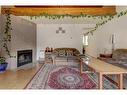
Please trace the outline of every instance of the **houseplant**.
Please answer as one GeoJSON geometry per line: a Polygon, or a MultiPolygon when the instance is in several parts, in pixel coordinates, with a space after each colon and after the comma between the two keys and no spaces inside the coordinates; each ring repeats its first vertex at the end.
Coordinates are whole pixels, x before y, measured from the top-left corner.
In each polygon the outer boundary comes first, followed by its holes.
{"type": "Polygon", "coordinates": [[[5,57],[0,57],[0,73],[1,73],[5,72],[7,67],[7,63],[5,61],[5,57]]]}

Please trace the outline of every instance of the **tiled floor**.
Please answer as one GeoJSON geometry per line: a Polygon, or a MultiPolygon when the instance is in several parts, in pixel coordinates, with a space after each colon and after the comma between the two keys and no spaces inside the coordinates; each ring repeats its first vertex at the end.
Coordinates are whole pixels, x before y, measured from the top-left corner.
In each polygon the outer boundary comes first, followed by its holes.
{"type": "Polygon", "coordinates": [[[13,71],[7,71],[4,73],[0,74],[0,89],[23,89],[30,80],[35,74],[37,71],[42,65],[43,64],[39,64],[34,67],[30,69],[23,70],[13,71]]]}

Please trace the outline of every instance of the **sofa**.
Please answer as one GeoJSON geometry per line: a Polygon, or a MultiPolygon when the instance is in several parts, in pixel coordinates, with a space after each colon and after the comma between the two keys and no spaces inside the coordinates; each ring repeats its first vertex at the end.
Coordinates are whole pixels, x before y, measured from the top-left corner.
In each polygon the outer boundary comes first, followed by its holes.
{"type": "Polygon", "coordinates": [[[111,58],[105,58],[100,60],[102,60],[108,63],[121,67],[127,69],[127,49],[116,49],[112,54],[111,58]]]}
{"type": "MultiPolygon", "coordinates": [[[[101,60],[113,65],[118,66],[127,70],[127,49],[117,49],[114,51],[113,52],[110,57],[109,55],[108,58],[101,58],[101,60]]],[[[108,75],[108,79],[109,78],[114,81],[114,79],[117,80],[117,76],[112,75],[108,75]]],[[[127,74],[124,74],[124,79],[127,80],[127,74]]]]}
{"type": "Polygon", "coordinates": [[[53,50],[52,59],[53,59],[53,63],[62,62],[76,61],[77,60],[76,55],[77,57],[80,53],[77,49],[73,48],[57,48],[53,50]]]}

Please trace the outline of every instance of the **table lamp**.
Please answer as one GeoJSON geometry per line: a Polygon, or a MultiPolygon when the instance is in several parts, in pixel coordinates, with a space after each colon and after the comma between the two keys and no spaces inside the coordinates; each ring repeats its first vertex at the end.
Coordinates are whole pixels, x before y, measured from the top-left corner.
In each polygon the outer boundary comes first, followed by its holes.
{"type": "Polygon", "coordinates": [[[86,47],[88,46],[88,35],[83,35],[83,41],[82,39],[83,43],[83,48],[82,52],[84,55],[86,51],[86,47]]]}
{"type": "Polygon", "coordinates": [[[112,49],[112,54],[115,49],[115,47],[116,39],[115,34],[112,34],[111,37],[112,49]]]}

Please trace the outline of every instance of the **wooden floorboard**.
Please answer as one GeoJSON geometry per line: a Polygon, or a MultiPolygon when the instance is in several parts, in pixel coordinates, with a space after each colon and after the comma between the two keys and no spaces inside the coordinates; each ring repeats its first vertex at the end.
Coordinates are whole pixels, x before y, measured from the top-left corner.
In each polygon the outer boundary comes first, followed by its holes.
{"type": "Polygon", "coordinates": [[[39,69],[42,65],[43,64],[39,64],[34,67],[29,69],[23,70],[13,71],[9,71],[9,70],[4,73],[0,74],[0,89],[23,89],[35,74],[39,69]]]}

